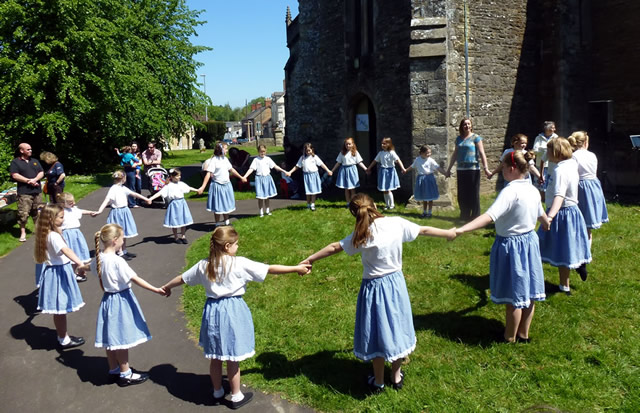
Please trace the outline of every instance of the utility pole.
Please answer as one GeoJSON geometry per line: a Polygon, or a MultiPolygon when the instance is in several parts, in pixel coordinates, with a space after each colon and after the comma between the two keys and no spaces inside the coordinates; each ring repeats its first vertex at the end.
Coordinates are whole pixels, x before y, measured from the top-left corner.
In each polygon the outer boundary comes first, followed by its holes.
{"type": "MultiPolygon", "coordinates": [[[[203,77],[203,88],[205,96],[206,98],[206,74],[199,75],[203,77]]],[[[208,121],[208,102],[205,102],[205,121],[208,121]]]]}

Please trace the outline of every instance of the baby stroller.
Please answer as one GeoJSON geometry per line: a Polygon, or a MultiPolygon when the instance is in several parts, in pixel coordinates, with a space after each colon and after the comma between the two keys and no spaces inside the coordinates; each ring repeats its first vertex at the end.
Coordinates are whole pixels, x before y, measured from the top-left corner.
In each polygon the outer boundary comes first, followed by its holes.
{"type": "MultiPolygon", "coordinates": [[[[149,181],[149,186],[150,196],[154,195],[162,189],[168,182],[168,171],[159,165],[158,166],[154,166],[146,170],[146,175],[149,181]]],[[[164,198],[158,196],[153,202],[152,206],[157,203],[160,207],[166,207],[166,204],[164,198]]]]}

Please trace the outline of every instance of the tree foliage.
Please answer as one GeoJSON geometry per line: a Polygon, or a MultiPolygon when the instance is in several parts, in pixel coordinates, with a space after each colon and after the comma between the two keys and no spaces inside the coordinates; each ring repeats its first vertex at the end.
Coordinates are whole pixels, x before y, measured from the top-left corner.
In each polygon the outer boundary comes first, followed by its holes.
{"type": "Polygon", "coordinates": [[[207,99],[197,88],[196,70],[201,64],[194,60],[194,55],[209,48],[192,45],[189,38],[203,22],[198,20],[199,12],[189,10],[183,0],[3,0],[0,4],[0,158],[11,155],[20,141],[29,141],[36,151],[46,149],[56,153],[68,169],[87,170],[112,161],[110,149],[136,139],[143,142],[153,139],[161,141],[186,129],[193,120],[191,115],[196,106],[202,106],[207,99]]]}
{"type": "Polygon", "coordinates": [[[213,147],[215,142],[223,139],[226,132],[226,124],[224,121],[210,120],[209,121],[201,122],[201,127],[196,128],[195,135],[195,144],[201,138],[205,139],[206,146],[210,148],[213,147]]]}

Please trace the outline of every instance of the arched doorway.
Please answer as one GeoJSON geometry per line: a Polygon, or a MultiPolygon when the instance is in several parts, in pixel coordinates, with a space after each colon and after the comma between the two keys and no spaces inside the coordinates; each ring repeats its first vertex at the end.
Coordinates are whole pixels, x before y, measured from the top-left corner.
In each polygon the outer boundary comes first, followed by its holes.
{"type": "Polygon", "coordinates": [[[366,95],[360,95],[353,99],[350,112],[351,113],[350,128],[359,151],[366,165],[368,165],[375,157],[378,152],[376,114],[372,102],[366,95]]]}

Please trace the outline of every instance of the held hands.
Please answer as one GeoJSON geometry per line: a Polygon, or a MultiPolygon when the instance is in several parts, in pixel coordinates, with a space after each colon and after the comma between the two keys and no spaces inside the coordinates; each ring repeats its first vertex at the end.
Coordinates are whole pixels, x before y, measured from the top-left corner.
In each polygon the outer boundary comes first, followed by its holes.
{"type": "Polygon", "coordinates": [[[312,265],[310,263],[306,262],[307,263],[303,262],[296,266],[296,271],[301,277],[310,273],[312,269],[312,265]]]}
{"type": "Polygon", "coordinates": [[[98,211],[90,211],[90,215],[93,217],[95,217],[100,214],[99,213],[98,211]]]}
{"type": "Polygon", "coordinates": [[[165,296],[165,297],[169,297],[171,294],[171,289],[169,288],[165,285],[166,286],[162,286],[159,290],[160,290],[163,292],[159,294],[161,294],[165,296]]]}

